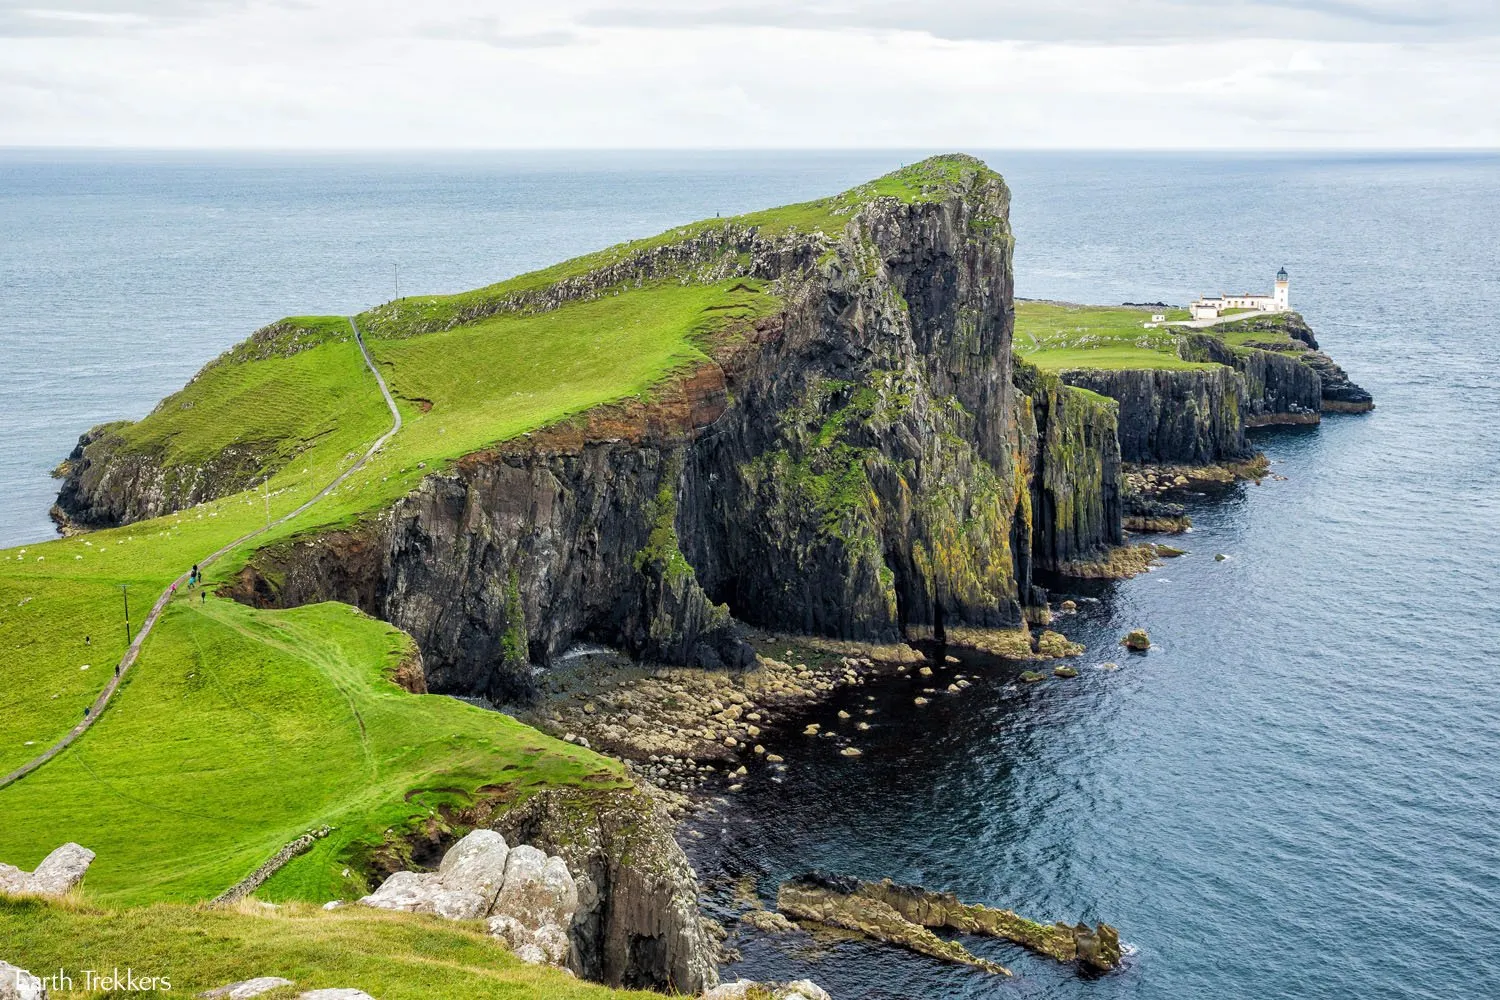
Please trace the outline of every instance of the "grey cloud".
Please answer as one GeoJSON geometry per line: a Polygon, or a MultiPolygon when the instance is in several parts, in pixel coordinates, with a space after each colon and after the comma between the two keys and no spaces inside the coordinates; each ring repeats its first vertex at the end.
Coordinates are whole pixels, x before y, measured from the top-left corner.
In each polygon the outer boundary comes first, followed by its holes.
{"type": "Polygon", "coordinates": [[[685,27],[706,26],[783,27],[822,29],[911,30],[950,40],[1003,40],[1078,42],[1156,42],[1221,36],[1319,40],[1380,41],[1427,41],[1500,35],[1500,5],[1493,0],[1134,0],[1095,0],[1049,5],[1037,0],[956,0],[922,3],[893,0],[855,0],[803,3],[792,0],[768,0],[754,5],[697,0],[658,0],[633,6],[586,6],[579,16],[583,23],[601,26],[685,27]]]}
{"type": "Polygon", "coordinates": [[[0,37],[21,38],[97,36],[125,34],[197,19],[208,19],[228,7],[241,5],[242,0],[0,0],[0,37]]]}

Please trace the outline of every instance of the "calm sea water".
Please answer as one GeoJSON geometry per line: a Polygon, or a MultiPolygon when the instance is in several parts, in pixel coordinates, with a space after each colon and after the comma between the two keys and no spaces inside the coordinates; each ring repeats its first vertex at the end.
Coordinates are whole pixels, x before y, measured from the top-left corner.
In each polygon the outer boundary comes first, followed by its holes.
{"type": "MultiPolygon", "coordinates": [[[[1098,980],[980,941],[1019,975],[1009,982],[867,945],[753,940],[728,975],[810,975],[842,997],[1335,998],[1500,997],[1500,673],[1495,666],[1500,626],[1500,286],[1493,250],[1500,235],[1500,157],[1175,157],[989,153],[1014,189],[1019,295],[1091,301],[1185,300],[1200,292],[1266,287],[1278,265],[1292,272],[1292,296],[1326,346],[1379,401],[1375,413],[1257,438],[1284,479],[1196,500],[1189,555],[1133,582],[1076,589],[1091,601],[1061,627],[1091,647],[1085,665],[1118,659],[1123,669],[1019,688],[1004,666],[971,659],[956,669],[982,678],[972,692],[916,710],[903,683],[861,690],[813,715],[832,725],[838,707],[878,709],[858,760],[784,736],[785,781],[757,772],[695,850],[706,878],[752,874],[768,896],[782,877],[812,868],[913,881],[1043,918],[1108,919],[1139,949],[1129,968],[1098,980]],[[1135,625],[1149,627],[1157,645],[1146,657],[1122,657],[1112,643],[1135,625]]],[[[2,153],[0,160],[0,382],[7,418],[0,426],[0,544],[47,536],[48,470],[92,422],[141,414],[222,348],[281,314],[354,310],[391,296],[393,262],[407,291],[458,290],[683,220],[817,196],[892,168],[913,154],[307,158],[2,153]]]]}

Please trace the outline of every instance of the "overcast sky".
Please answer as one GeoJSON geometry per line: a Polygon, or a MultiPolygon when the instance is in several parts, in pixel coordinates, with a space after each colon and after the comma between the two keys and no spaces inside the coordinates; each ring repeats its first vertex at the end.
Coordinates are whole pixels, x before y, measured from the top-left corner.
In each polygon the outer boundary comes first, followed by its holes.
{"type": "Polygon", "coordinates": [[[572,147],[1066,147],[1359,147],[1500,147],[1500,0],[623,0],[0,0],[0,144],[177,147],[555,148],[572,147]]]}

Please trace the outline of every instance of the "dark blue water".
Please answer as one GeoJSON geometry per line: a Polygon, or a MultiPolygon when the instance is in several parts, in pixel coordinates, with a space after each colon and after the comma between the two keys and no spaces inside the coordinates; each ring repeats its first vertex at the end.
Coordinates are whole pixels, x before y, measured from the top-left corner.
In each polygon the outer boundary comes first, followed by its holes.
{"type": "MultiPolygon", "coordinates": [[[[1061,627],[1091,647],[1084,665],[1118,659],[1123,669],[1020,688],[993,662],[957,668],[984,677],[973,692],[916,710],[903,688],[861,689],[880,706],[858,761],[787,740],[784,784],[753,774],[739,807],[712,828],[703,874],[751,871],[768,891],[779,878],[814,867],[915,881],[1039,917],[1108,919],[1140,950],[1129,969],[1097,980],[982,942],[1020,974],[1008,982],[867,946],[753,942],[731,974],[808,973],[841,997],[1351,998],[1500,996],[1500,669],[1495,668],[1500,626],[1500,277],[1500,157],[1247,158],[988,154],[1013,186],[1019,295],[1092,301],[1185,300],[1201,292],[1266,286],[1278,265],[1293,273],[1292,296],[1328,348],[1380,402],[1375,413],[1258,438],[1284,479],[1196,500],[1189,555],[1137,580],[1079,592],[1099,599],[1061,627]],[[1112,643],[1135,625],[1149,627],[1158,645],[1147,657],[1122,657],[1112,643]]],[[[286,313],[354,309],[388,297],[394,260],[409,291],[459,289],[690,218],[816,196],[896,166],[913,154],[640,156],[319,160],[0,155],[0,383],[8,417],[0,426],[0,543],[44,537],[49,467],[94,420],[142,413],[211,356],[259,324],[286,313]]]]}

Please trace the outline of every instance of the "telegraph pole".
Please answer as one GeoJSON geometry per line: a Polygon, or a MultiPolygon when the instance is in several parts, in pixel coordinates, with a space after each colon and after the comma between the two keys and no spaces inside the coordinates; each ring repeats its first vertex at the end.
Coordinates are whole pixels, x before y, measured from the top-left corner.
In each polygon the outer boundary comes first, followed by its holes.
{"type": "Polygon", "coordinates": [[[131,641],[131,631],[128,600],[128,587],[122,584],[122,595],[124,603],[125,627],[127,639],[127,648],[131,641]]]}

